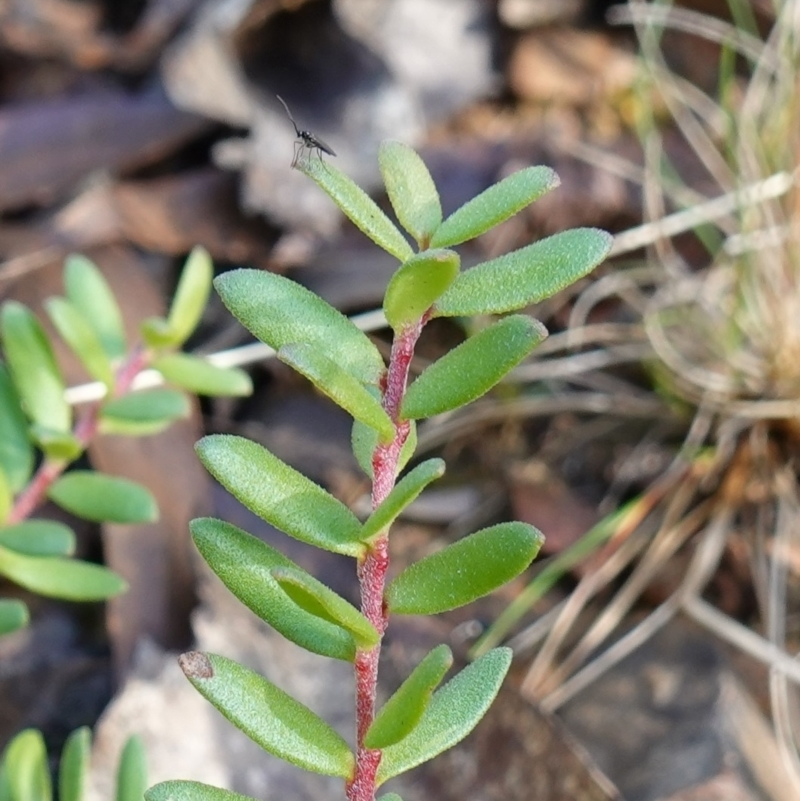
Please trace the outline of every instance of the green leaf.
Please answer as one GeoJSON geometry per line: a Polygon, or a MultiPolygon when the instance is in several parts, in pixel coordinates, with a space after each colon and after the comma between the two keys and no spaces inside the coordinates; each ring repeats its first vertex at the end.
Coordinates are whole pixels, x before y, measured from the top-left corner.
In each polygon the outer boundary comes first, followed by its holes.
{"type": "Polygon", "coordinates": [[[481,396],[495,385],[545,339],[547,332],[543,325],[532,318],[522,315],[512,315],[495,323],[474,335],[425,369],[409,387],[401,407],[401,417],[416,419],[425,418],[461,407],[481,396]]]}
{"type": "Polygon", "coordinates": [[[184,266],[168,315],[168,322],[172,335],[172,344],[176,346],[182,345],[194,331],[200,321],[210,294],[213,276],[213,265],[209,253],[203,248],[198,246],[193,249],[184,266]]]}
{"type": "Polygon", "coordinates": [[[380,797],[377,801],[402,801],[402,798],[398,794],[394,793],[389,793],[380,797]]]}
{"type": "Polygon", "coordinates": [[[75,549],[75,533],[66,525],[57,521],[38,519],[33,519],[0,528],[0,546],[31,556],[68,556],[73,554],[75,549]]]}
{"type": "Polygon", "coordinates": [[[89,471],[76,470],[62,476],[53,483],[48,491],[48,497],[64,509],[80,517],[97,522],[136,523],[152,522],[158,519],[158,509],[155,500],[149,491],[142,486],[129,480],[89,471]]]}
{"type": "Polygon", "coordinates": [[[343,628],[351,634],[358,648],[367,649],[374,647],[380,640],[380,635],[366,617],[347,601],[302,569],[295,567],[277,567],[272,569],[271,573],[285,593],[301,608],[313,615],[333,623],[343,628]]]}
{"type": "Polygon", "coordinates": [[[145,801],[256,801],[251,798],[231,791],[198,782],[179,780],[174,780],[156,784],[145,792],[145,801]]]}
{"type": "Polygon", "coordinates": [[[211,474],[249,509],[280,530],[299,540],[326,550],[357,557],[363,553],[364,546],[360,541],[361,526],[358,520],[347,507],[315,483],[283,462],[261,446],[241,437],[226,435],[212,435],[201,439],[196,448],[200,459],[211,474]]]}
{"type": "MultiPolygon", "coordinates": [[[[351,432],[351,447],[359,465],[368,477],[373,478],[372,461],[372,456],[379,443],[378,431],[355,420],[351,432]]],[[[398,462],[397,473],[401,472],[413,456],[417,446],[417,432],[415,423],[412,419],[409,433],[402,448],[398,462]]],[[[375,387],[375,395],[379,394],[375,387]]]]}
{"type": "Polygon", "coordinates": [[[605,232],[596,229],[584,228],[564,231],[520,249],[474,267],[460,274],[445,293],[437,301],[433,310],[433,317],[471,316],[503,313],[520,309],[550,297],[589,273],[607,256],[613,238],[605,232]]]}
{"type": "Polygon", "coordinates": [[[226,658],[217,655],[193,652],[182,655],[179,661],[186,676],[199,692],[240,730],[268,752],[297,766],[316,773],[350,779],[354,770],[354,757],[344,739],[313,712],[261,676],[226,658]]]}
{"type": "Polygon", "coordinates": [[[111,571],[101,566],[77,560],[55,557],[34,557],[22,554],[0,546],[0,573],[26,589],[44,596],[74,601],[90,601],[103,600],[120,594],[127,589],[127,584],[123,579],[111,571]]]}
{"type": "Polygon", "coordinates": [[[459,274],[460,260],[458,254],[449,250],[438,249],[424,251],[405,262],[393,275],[386,290],[383,306],[387,320],[394,331],[400,331],[407,326],[416,324],[423,315],[448,288],[459,274]]]}
{"type": "Polygon", "coordinates": [[[389,198],[398,220],[421,247],[425,247],[442,221],[442,211],[439,196],[432,178],[425,164],[414,150],[401,142],[393,141],[383,141],[380,146],[378,156],[380,168],[389,198]]]}
{"type": "Polygon", "coordinates": [[[60,297],[52,297],[45,301],[46,311],[57,331],[81,362],[91,377],[103,383],[110,388],[114,382],[114,375],[111,362],[100,341],[96,332],[77,307],[68,299],[60,297]]]}
{"type": "Polygon", "coordinates": [[[24,409],[31,420],[45,427],[64,432],[69,431],[72,417],[71,410],[64,397],[64,384],[55,360],[50,343],[39,321],[24,305],[15,301],[7,301],[3,306],[0,316],[0,325],[5,353],[13,380],[24,409]]]}
{"type": "Polygon", "coordinates": [[[91,744],[91,731],[88,726],[83,726],[71,732],[66,741],[62,750],[58,778],[58,791],[59,801],[83,801],[84,791],[88,772],[91,744]]]}
{"type": "Polygon", "coordinates": [[[440,645],[428,653],[377,714],[365,737],[366,748],[383,749],[397,743],[410,734],[422,717],[431,700],[433,692],[440,683],[451,666],[453,661],[452,653],[446,645],[440,645]]]}
{"type": "Polygon", "coordinates": [[[144,319],[139,326],[139,331],[144,344],[149,348],[156,351],[173,346],[174,335],[168,322],[165,318],[155,316],[144,319]]]}
{"type": "Polygon", "coordinates": [[[122,358],[126,353],[127,348],[124,327],[119,307],[109,286],[99,269],[88,259],[80,255],[70,255],[65,261],[64,282],[67,297],[79,310],[95,331],[97,336],[109,358],[113,360],[122,358]]]}
{"type": "Polygon", "coordinates": [[[12,799],[16,801],[52,801],[52,788],[45,744],[41,732],[33,729],[26,729],[15,736],[8,745],[4,753],[4,768],[12,799]]]}
{"type": "Polygon", "coordinates": [[[0,362],[0,466],[8,480],[12,493],[16,493],[26,485],[32,473],[34,462],[34,453],[28,434],[28,422],[21,408],[21,402],[5,366],[0,362]]]}
{"type": "Polygon", "coordinates": [[[163,388],[155,388],[128,393],[118,398],[113,399],[104,404],[101,411],[102,417],[126,422],[143,423],[151,423],[169,420],[170,421],[188,417],[191,411],[191,406],[186,395],[181,391],[163,388]]]}
{"type": "Polygon", "coordinates": [[[144,422],[126,420],[111,418],[100,417],[98,430],[100,434],[109,435],[139,437],[151,436],[167,429],[173,424],[174,420],[170,418],[159,420],[144,422]]]}
{"type": "Polygon", "coordinates": [[[391,441],[395,433],[394,424],[379,402],[367,388],[349,372],[319,351],[316,347],[303,343],[295,343],[282,346],[277,354],[278,358],[304,376],[354,418],[376,430],[385,442],[391,441]]]}
{"type": "Polygon", "coordinates": [[[182,353],[166,354],[155,360],[151,365],[161,373],[168,382],[195,394],[211,396],[246,396],[252,393],[252,382],[248,373],[241,369],[219,367],[202,358],[182,353]]]}
{"type": "Polygon", "coordinates": [[[308,612],[290,598],[274,577],[272,571],[276,568],[300,569],[297,565],[275,549],[255,537],[228,523],[210,518],[192,520],[190,527],[194,543],[210,567],[227,587],[242,603],[286,638],[311,652],[353,663],[356,655],[355,641],[349,632],[328,620],[308,612]]]}
{"type": "Polygon", "coordinates": [[[376,778],[377,785],[431,759],[459,742],[470,733],[487,711],[498,692],[511,663],[512,653],[509,648],[498,648],[488,653],[467,667],[435,693],[420,722],[406,738],[384,750],[376,778]]]}
{"type": "Polygon", "coordinates": [[[64,431],[56,430],[33,423],[29,429],[31,438],[44,453],[47,459],[52,461],[69,462],[73,461],[79,457],[85,449],[85,444],[70,431],[64,431]]]}
{"type": "Polygon", "coordinates": [[[552,169],[542,166],[536,166],[523,169],[494,184],[458,209],[443,222],[431,239],[430,247],[449,247],[477,237],[501,222],[509,218],[559,184],[559,178],[552,169]]]}
{"type": "Polygon", "coordinates": [[[401,262],[405,261],[413,255],[412,249],[402,234],[371,198],[347,176],[330,163],[324,163],[319,159],[308,159],[298,164],[298,168],[316,183],[323,191],[327,193],[344,214],[366,235],[380,247],[396,257],[401,262]]]}
{"type": "Polygon", "coordinates": [[[128,738],[123,749],[117,774],[116,801],[143,801],[144,793],[147,787],[147,772],[146,755],[143,743],[138,736],[134,735],[128,738]]]}
{"type": "Polygon", "coordinates": [[[0,466],[0,525],[6,520],[13,506],[13,498],[7,477],[0,466]]]}
{"type": "Polygon", "coordinates": [[[386,498],[370,516],[365,522],[362,528],[362,538],[366,543],[374,536],[386,530],[402,512],[406,509],[431,482],[441,477],[445,471],[445,462],[441,459],[435,458],[423,462],[412,470],[398,482],[386,498]]]}
{"type": "MultiPolygon", "coordinates": [[[[13,632],[26,626],[29,620],[29,615],[27,607],[24,603],[18,600],[0,599],[0,636],[13,632]]],[[[0,764],[0,773],[2,773],[2,767],[0,764]]],[[[2,794],[0,791],[0,798],[2,794]]]]}
{"type": "Polygon", "coordinates": [[[535,528],[522,522],[511,522],[496,525],[474,533],[419,561],[410,565],[388,585],[385,595],[385,601],[390,611],[396,614],[435,614],[460,607],[491,592],[515,577],[529,566],[541,547],[545,537],[535,528]]]}
{"type": "Polygon", "coordinates": [[[377,384],[385,369],[383,358],[365,333],[359,330],[354,323],[322,299],[299,284],[284,277],[263,271],[241,269],[228,272],[214,280],[214,285],[228,309],[259,339],[277,351],[285,345],[297,342],[311,345],[342,367],[363,383],[377,384]]]}

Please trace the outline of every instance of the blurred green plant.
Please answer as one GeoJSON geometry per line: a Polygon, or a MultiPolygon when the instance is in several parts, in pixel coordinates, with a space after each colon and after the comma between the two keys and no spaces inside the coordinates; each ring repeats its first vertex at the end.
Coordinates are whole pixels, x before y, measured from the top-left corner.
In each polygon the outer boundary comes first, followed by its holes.
{"type": "MultiPolygon", "coordinates": [[[[96,266],[82,256],[69,256],[64,267],[65,297],[50,297],[44,305],[54,327],[92,378],[106,386],[103,399],[84,405],[77,416],[65,397],[65,384],[55,358],[52,343],[37,317],[23,304],[8,300],[0,310],[0,333],[3,359],[0,363],[0,575],[31,592],[72,601],[104,600],[125,590],[125,582],[113,572],[101,566],[70,558],[75,549],[75,534],[65,523],[29,517],[47,499],[85,520],[127,523],[154,521],[158,513],[154,498],[144,487],[124,479],[89,470],[64,471],[81,456],[98,432],[139,436],[156,433],[190,412],[188,392],[211,395],[243,395],[252,391],[249,376],[241,370],[215,367],[203,359],[177,352],[197,326],[210,293],[213,271],[209,255],[199,247],[187,258],[167,319],[148,319],[141,324],[141,343],[128,346],[119,308],[109,286],[96,266]],[[171,386],[134,391],[134,381],[145,368],[155,368],[171,386]]],[[[0,599],[0,635],[24,626],[29,618],[26,605],[19,599],[0,599]]]]}
{"type": "MultiPolygon", "coordinates": [[[[0,757],[0,801],[53,801],[53,790],[45,743],[40,730],[27,729],[14,736],[0,757]]],[[[59,801],[82,801],[85,796],[91,746],[91,730],[87,727],[82,727],[69,734],[62,751],[57,782],[57,794],[59,801]]],[[[127,740],[120,758],[116,781],[115,801],[142,801],[147,782],[147,771],[144,749],[140,739],[134,735],[127,740]]]]}
{"type": "MultiPolygon", "coordinates": [[[[222,656],[195,652],[182,655],[179,663],[194,687],[234,724],[267,751],[306,770],[343,778],[349,801],[369,801],[383,782],[428,760],[457,743],[472,730],[493,701],[512,659],[509,648],[491,650],[440,687],[453,658],[444,644],[426,656],[376,716],[375,701],[381,641],[391,614],[434,614],[459,607],[489,593],[528,568],[544,540],[535,527],[519,522],[501,523],[471,535],[407,567],[386,586],[390,526],[398,516],[446,467],[441,459],[428,459],[396,479],[415,454],[417,421],[461,407],[490,390],[546,337],[546,329],[533,318],[519,314],[496,320],[430,365],[408,385],[410,365],[422,329],[431,318],[505,314],[550,296],[592,270],[608,253],[611,237],[593,228],[566,231],[460,273],[460,257],[451,247],[481,235],[558,185],[558,177],[547,167],[530,167],[503,179],[443,220],[438,192],[426,167],[414,150],[394,141],[380,146],[379,164],[396,217],[417,243],[418,253],[369,196],[334,166],[308,154],[297,166],[323,189],[358,228],[401,263],[386,288],[383,309],[394,336],[388,367],[373,342],[324,300],[284,276],[252,270],[235,270],[214,282],[226,306],[255,335],[353,417],[352,447],[358,462],[372,481],[372,514],[363,524],[337,499],[258,444],[237,436],[210,435],[198,443],[199,458],[214,477],[249,509],[285,533],[308,544],[354,558],[361,591],[360,611],[275,549],[229,523],[209,518],[192,521],[191,530],[196,546],[215,573],[239,600],[291,641],[312,652],[354,663],[357,751],[323,720],[263,677],[222,656]]],[[[242,796],[196,782],[171,780],[147,790],[148,801],[234,801],[242,796]]]]}

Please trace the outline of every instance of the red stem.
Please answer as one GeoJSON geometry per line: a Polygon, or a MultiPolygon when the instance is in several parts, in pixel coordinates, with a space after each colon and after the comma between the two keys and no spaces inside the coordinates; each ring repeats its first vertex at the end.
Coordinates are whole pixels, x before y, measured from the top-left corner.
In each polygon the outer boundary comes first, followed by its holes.
{"type": "MultiPolygon", "coordinates": [[[[415,325],[400,332],[395,338],[387,371],[383,384],[383,406],[395,424],[395,436],[390,443],[377,445],[372,459],[373,475],[372,504],[373,510],[388,496],[395,484],[400,454],[410,431],[410,422],[398,420],[416,342],[426,321],[426,315],[415,325]]],[[[374,718],[381,642],[371,649],[358,651],[355,662],[357,751],[354,777],[346,786],[347,801],[375,801],[375,780],[382,752],[364,747],[364,738],[374,718]]],[[[362,612],[383,637],[389,619],[383,600],[386,574],[389,566],[388,543],[388,531],[384,531],[373,542],[368,552],[358,565],[362,612]]]]}
{"type": "MultiPolygon", "coordinates": [[[[49,488],[60,476],[69,465],[68,461],[45,458],[26,487],[17,497],[5,523],[7,525],[18,523],[28,518],[43,501],[49,488]]],[[[143,349],[138,348],[133,350],[117,371],[110,397],[118,397],[129,391],[135,378],[146,366],[150,357],[143,349]]],[[[106,399],[104,398],[87,406],[73,428],[73,435],[85,449],[96,435],[99,427],[100,410],[106,399]]]]}

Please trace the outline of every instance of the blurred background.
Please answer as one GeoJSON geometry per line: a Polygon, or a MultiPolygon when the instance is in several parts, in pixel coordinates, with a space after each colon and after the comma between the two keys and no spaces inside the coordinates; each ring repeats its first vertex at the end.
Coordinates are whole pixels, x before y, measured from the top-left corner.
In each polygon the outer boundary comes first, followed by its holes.
{"type": "MultiPolygon", "coordinates": [[[[0,4],[0,300],[21,300],[38,313],[45,298],[60,292],[63,259],[79,251],[98,264],[116,293],[129,329],[169,305],[184,258],[196,244],[210,251],[217,273],[244,265],[290,275],[350,316],[377,309],[395,263],[344,220],[315,185],[291,168],[296,131],[276,95],[285,99],[298,126],[329,143],[338,165],[388,209],[376,161],[379,141],[396,138],[418,149],[437,183],[446,215],[492,183],[529,164],[549,165],[561,176],[561,187],[459,251],[467,267],[569,227],[596,226],[616,234],[611,258],[586,279],[531,310],[549,329],[551,337],[488,398],[420,427],[420,455],[443,455],[449,474],[412,506],[393,539],[397,566],[487,524],[520,518],[544,530],[547,545],[528,573],[488,600],[433,620],[393,620],[384,652],[387,689],[437,642],[448,642],[464,660],[499,642],[515,648],[513,675],[487,718],[464,743],[391,787],[407,799],[536,799],[540,801],[789,801],[799,798],[800,502],[797,469],[800,405],[800,308],[797,191],[800,5],[796,0],[699,0],[614,3],[588,0],[6,0],[0,4]]],[[[81,724],[95,727],[91,799],[111,798],[117,756],[128,734],[142,736],[152,782],[174,778],[202,780],[265,800],[339,797],[339,782],[306,775],[264,754],[218,716],[183,679],[174,656],[192,645],[222,653],[260,670],[346,733],[350,730],[350,670],[299,651],[238,606],[190,550],[187,525],[192,517],[213,513],[269,540],[349,599],[355,592],[351,562],[304,549],[246,511],[199,467],[192,446],[203,433],[234,432],[257,440],[363,514],[370,489],[350,452],[350,419],[282,365],[261,358],[247,365],[256,389],[250,398],[201,400],[190,418],[146,440],[100,436],[88,451],[92,466],[146,483],[160,504],[160,522],[136,526],[79,524],[79,553],[124,575],[131,591],[103,605],[58,603],[30,596],[31,626],[0,640],[0,748],[26,726],[42,729],[54,765],[66,735],[81,724]]],[[[214,297],[187,349],[200,355],[236,350],[250,337],[214,297]]],[[[437,320],[425,330],[414,371],[474,330],[477,321],[437,320]]],[[[66,351],[59,354],[70,386],[88,377],[66,351]]],[[[371,334],[388,350],[389,335],[378,327],[371,334]]]]}

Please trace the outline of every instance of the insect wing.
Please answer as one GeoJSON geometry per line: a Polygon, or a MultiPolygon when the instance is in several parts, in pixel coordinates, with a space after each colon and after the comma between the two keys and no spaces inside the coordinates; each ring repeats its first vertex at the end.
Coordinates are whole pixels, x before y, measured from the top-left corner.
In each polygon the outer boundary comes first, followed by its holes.
{"type": "Polygon", "coordinates": [[[337,155],[333,148],[320,138],[315,135],[308,132],[303,132],[303,138],[305,142],[309,147],[318,149],[331,156],[335,156],[337,155]]]}

